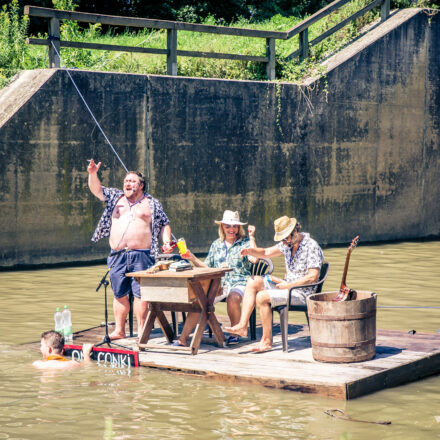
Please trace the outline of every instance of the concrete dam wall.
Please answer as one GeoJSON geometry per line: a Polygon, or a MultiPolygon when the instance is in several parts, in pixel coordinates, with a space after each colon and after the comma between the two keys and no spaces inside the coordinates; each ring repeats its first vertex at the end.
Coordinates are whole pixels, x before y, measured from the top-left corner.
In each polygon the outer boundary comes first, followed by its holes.
{"type": "MultiPolygon", "coordinates": [[[[263,245],[273,244],[273,219],[285,214],[297,217],[308,231],[322,244],[346,243],[359,233],[362,242],[440,236],[440,14],[431,16],[420,10],[410,9],[399,12],[328,61],[328,75],[303,86],[286,83],[257,82],[92,72],[73,70],[71,74],[118,153],[129,169],[138,169],[149,174],[151,193],[163,203],[176,236],[185,236],[192,251],[206,251],[217,233],[213,220],[221,218],[224,209],[239,210],[242,217],[257,227],[257,242],[263,245]]],[[[61,70],[23,71],[0,95],[0,267],[98,260],[108,255],[108,241],[92,244],[90,239],[104,206],[90,194],[87,185],[87,158],[103,161],[100,175],[104,185],[121,187],[125,173],[84,107],[65,71],[61,70]]]]}

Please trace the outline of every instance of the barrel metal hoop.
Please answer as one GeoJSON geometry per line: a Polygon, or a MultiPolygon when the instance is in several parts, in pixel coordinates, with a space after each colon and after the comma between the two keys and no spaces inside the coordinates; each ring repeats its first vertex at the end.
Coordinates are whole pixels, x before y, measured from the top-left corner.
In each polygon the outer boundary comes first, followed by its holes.
{"type": "Polygon", "coordinates": [[[360,341],[356,341],[344,343],[330,343],[320,342],[313,340],[311,340],[312,347],[316,347],[335,348],[358,348],[371,344],[375,345],[376,338],[375,337],[373,338],[368,340],[360,341]]]}
{"type": "Polygon", "coordinates": [[[371,352],[361,356],[356,356],[354,359],[352,356],[344,357],[325,356],[321,355],[317,356],[313,355],[314,359],[321,362],[342,363],[348,363],[361,362],[365,361],[370,360],[375,357],[375,353],[371,352]]]}
{"type": "Polygon", "coordinates": [[[309,314],[309,319],[323,320],[330,321],[342,321],[355,320],[359,320],[371,317],[376,315],[376,309],[374,309],[368,312],[350,315],[343,315],[339,316],[329,315],[313,314],[309,314]]]}

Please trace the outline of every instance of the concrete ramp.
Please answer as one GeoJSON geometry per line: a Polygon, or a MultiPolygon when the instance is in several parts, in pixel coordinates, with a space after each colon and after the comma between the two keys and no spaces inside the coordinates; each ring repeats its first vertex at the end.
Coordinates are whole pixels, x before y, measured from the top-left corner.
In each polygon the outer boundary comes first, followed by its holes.
{"type": "Polygon", "coordinates": [[[372,26],[364,35],[352,42],[346,47],[330,58],[323,63],[327,68],[328,71],[334,69],[343,63],[347,61],[360,52],[368,48],[369,46],[383,38],[397,28],[405,24],[409,20],[420,13],[423,13],[423,9],[413,8],[398,10],[394,11],[386,21],[372,26]]]}
{"type": "Polygon", "coordinates": [[[32,98],[49,78],[54,75],[56,71],[53,69],[45,69],[41,70],[23,71],[16,75],[8,86],[0,90],[0,128],[11,118],[15,115],[24,104],[32,98]]]}

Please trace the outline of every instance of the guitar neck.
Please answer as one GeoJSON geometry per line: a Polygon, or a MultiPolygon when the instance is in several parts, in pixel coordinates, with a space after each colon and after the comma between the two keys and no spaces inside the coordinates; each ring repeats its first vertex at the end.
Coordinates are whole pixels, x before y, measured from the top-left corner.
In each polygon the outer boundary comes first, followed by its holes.
{"type": "Polygon", "coordinates": [[[345,286],[346,288],[346,278],[348,270],[349,262],[351,254],[352,249],[349,249],[347,253],[344,269],[341,285],[340,289],[343,289],[345,286]]]}

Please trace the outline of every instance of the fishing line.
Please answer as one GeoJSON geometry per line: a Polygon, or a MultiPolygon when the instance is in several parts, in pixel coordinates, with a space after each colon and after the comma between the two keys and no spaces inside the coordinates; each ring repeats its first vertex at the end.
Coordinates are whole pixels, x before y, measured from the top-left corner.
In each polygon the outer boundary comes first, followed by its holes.
{"type": "Polygon", "coordinates": [[[377,306],[377,308],[386,309],[440,309],[440,306],[377,306]]]}
{"type": "Polygon", "coordinates": [[[129,172],[127,168],[119,156],[97,120],[80,91],[72,77],[69,71],[66,67],[61,57],[52,40],[53,39],[49,39],[52,46],[60,60],[62,66],[68,75],[74,86],[77,92],[84,104],[93,119],[95,123],[99,129],[115,155],[127,173],[129,172]]]}

